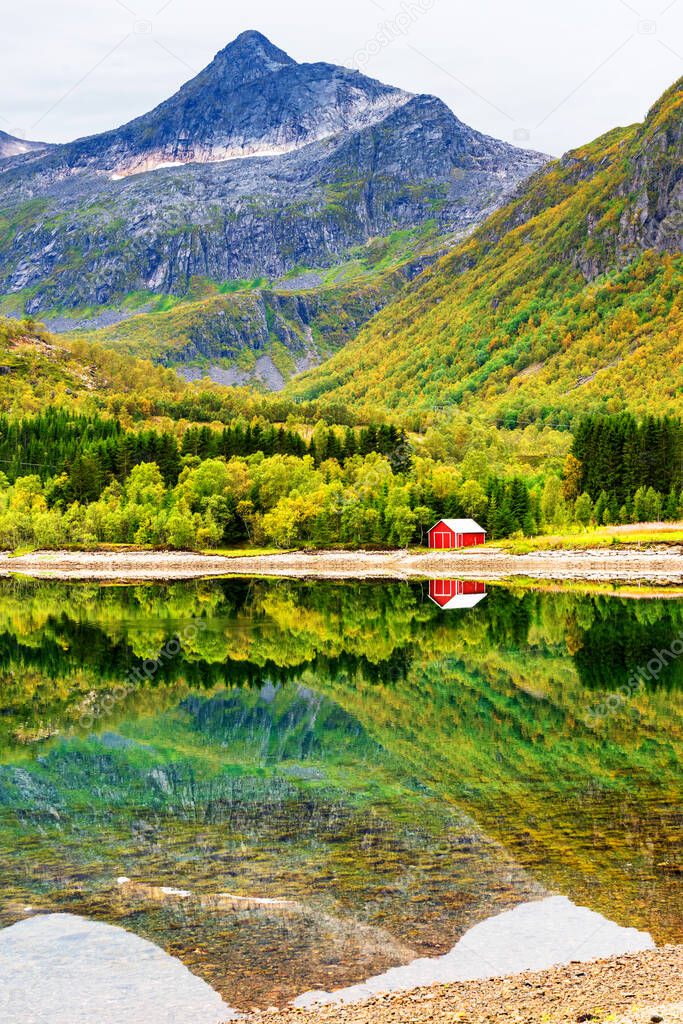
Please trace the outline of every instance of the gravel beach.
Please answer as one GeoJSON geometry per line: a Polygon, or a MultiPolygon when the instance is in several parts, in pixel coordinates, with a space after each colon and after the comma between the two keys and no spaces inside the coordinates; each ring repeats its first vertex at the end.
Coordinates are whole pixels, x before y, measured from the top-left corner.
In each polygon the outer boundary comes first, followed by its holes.
{"type": "Polygon", "coordinates": [[[513,555],[496,548],[441,552],[379,551],[319,551],[237,556],[205,555],[193,552],[128,550],[94,551],[45,551],[16,556],[0,552],[0,575],[19,574],[42,578],[116,581],[192,579],[213,576],[237,575],[332,579],[404,579],[453,577],[486,580],[522,577],[551,581],[568,580],[603,582],[647,583],[652,585],[683,586],[683,547],[658,545],[647,549],[602,549],[541,551],[522,555],[513,555]]]}
{"type": "Polygon", "coordinates": [[[333,1005],[307,1010],[290,1008],[251,1015],[248,1019],[253,1024],[264,1019],[278,1024],[436,1024],[578,1024],[585,1021],[606,1022],[613,1024],[681,1024],[683,1020],[683,946],[669,946],[654,950],[483,981],[462,982],[376,997],[366,1002],[343,1006],[333,1005]]]}

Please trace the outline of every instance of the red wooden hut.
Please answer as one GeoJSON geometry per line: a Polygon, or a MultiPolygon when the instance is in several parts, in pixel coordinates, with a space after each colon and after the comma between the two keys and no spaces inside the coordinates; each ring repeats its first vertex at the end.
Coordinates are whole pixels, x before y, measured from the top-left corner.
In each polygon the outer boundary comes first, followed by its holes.
{"type": "Polygon", "coordinates": [[[486,543],[486,531],[472,519],[441,519],[428,531],[429,547],[433,549],[450,549],[476,546],[486,543]]]}

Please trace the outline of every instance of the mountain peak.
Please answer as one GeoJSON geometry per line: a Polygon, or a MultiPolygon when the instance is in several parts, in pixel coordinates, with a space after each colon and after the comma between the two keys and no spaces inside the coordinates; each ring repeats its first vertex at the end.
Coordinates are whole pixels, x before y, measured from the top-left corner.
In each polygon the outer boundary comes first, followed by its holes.
{"type": "Polygon", "coordinates": [[[257,30],[244,30],[230,43],[224,48],[225,50],[255,49],[283,56],[288,63],[294,61],[283,51],[272,43],[264,34],[257,30]]]}
{"type": "Polygon", "coordinates": [[[334,136],[343,135],[381,121],[409,99],[408,94],[365,77],[358,72],[324,63],[300,64],[256,30],[244,32],[215,55],[213,61],[160,106],[114,132],[94,140],[81,140],[78,144],[88,163],[94,156],[101,168],[112,171],[116,180],[131,174],[192,163],[211,163],[250,157],[269,157],[282,155],[334,136]]]}
{"type": "Polygon", "coordinates": [[[236,83],[248,83],[266,75],[297,64],[288,54],[270,42],[266,36],[255,30],[247,30],[241,34],[219,52],[207,70],[213,69],[225,74],[236,83]]]}
{"type": "MultiPolygon", "coordinates": [[[[295,267],[332,267],[370,239],[431,225],[447,238],[466,232],[546,160],[484,136],[461,123],[440,100],[391,87],[354,70],[323,62],[297,62],[255,30],[234,38],[204,69],[158,106],[117,129],[54,148],[44,155],[0,161],[3,215],[9,208],[20,231],[0,231],[0,294],[25,292],[29,313],[66,303],[76,307],[112,301],[133,288],[181,294],[197,276],[223,281],[262,277],[277,281],[295,267]],[[50,209],[50,245],[46,247],[45,210],[50,209]],[[30,198],[45,200],[27,207],[30,198]]],[[[232,328],[216,323],[221,346],[232,351],[232,328]]],[[[308,312],[293,332],[308,338],[308,312]]]]}

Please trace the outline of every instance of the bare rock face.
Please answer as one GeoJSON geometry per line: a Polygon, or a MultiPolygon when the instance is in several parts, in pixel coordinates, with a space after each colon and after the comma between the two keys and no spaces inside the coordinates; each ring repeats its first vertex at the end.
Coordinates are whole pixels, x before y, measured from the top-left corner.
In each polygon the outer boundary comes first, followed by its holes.
{"type": "Polygon", "coordinates": [[[326,64],[300,65],[257,32],[246,32],[217,54],[211,64],[170,98],[149,113],[112,132],[79,141],[68,147],[68,166],[110,170],[115,178],[158,168],[195,162],[209,163],[253,156],[274,156],[297,150],[315,141],[375,123],[408,100],[408,94],[362,76],[357,72],[326,64]]]}
{"type": "Polygon", "coordinates": [[[683,77],[663,95],[649,114],[642,140],[633,158],[633,174],[631,179],[626,178],[622,191],[623,196],[637,195],[638,199],[622,216],[619,228],[619,244],[626,253],[648,248],[675,253],[683,249],[683,118],[681,110],[681,97],[683,93],[683,77]]]}
{"type": "Polygon", "coordinates": [[[465,126],[438,98],[408,94],[351,70],[324,63],[299,64],[257,32],[246,32],[219,53],[209,66],[168,100],[120,129],[0,163],[0,212],[9,226],[0,243],[0,294],[26,292],[26,312],[113,302],[134,290],[184,293],[192,276],[205,276],[218,281],[283,275],[297,267],[331,266],[373,237],[434,222],[444,234],[470,230],[548,159],[492,139],[465,126]]]}
{"type": "Polygon", "coordinates": [[[606,216],[606,206],[587,210],[585,224],[570,256],[587,280],[592,280],[609,270],[626,265],[646,249],[678,254],[683,247],[683,122],[682,112],[683,79],[679,79],[656,103],[632,141],[623,138],[598,162],[579,153],[568,153],[561,162],[562,169],[572,168],[572,175],[566,180],[578,183],[591,178],[598,180],[600,175],[609,176],[610,188],[608,198],[620,212],[620,216],[606,216]]]}
{"type": "Polygon", "coordinates": [[[10,135],[0,130],[0,160],[4,160],[13,157],[40,150],[44,150],[50,148],[46,143],[23,140],[10,135]]]}

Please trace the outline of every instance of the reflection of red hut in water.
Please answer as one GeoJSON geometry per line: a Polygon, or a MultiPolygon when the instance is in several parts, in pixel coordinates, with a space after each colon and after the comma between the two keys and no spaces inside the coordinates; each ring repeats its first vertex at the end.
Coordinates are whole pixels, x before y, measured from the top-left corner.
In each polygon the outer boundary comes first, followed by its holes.
{"type": "Polygon", "coordinates": [[[429,580],[429,596],[431,600],[444,610],[473,608],[486,597],[486,586],[484,582],[468,580],[429,580]]]}

